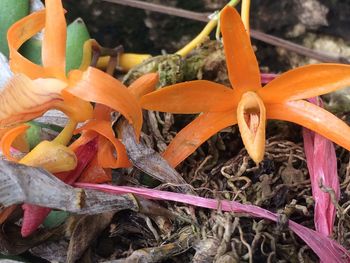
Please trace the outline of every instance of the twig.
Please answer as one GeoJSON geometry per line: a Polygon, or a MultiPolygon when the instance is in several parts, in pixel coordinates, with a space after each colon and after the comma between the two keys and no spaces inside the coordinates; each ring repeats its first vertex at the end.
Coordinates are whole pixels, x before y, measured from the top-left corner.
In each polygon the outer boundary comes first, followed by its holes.
{"type": "MultiPolygon", "coordinates": [[[[335,63],[341,63],[350,64],[350,59],[346,57],[335,55],[331,53],[327,52],[316,51],[312,49],[294,43],[290,41],[255,30],[251,29],[250,32],[251,37],[274,46],[283,48],[287,50],[292,51],[298,54],[306,56],[317,60],[322,62],[335,63]]],[[[208,14],[184,10],[179,8],[169,7],[162,5],[138,1],[139,0],[102,0],[104,1],[133,7],[150,11],[181,17],[202,22],[207,22],[210,20],[208,14]]]]}

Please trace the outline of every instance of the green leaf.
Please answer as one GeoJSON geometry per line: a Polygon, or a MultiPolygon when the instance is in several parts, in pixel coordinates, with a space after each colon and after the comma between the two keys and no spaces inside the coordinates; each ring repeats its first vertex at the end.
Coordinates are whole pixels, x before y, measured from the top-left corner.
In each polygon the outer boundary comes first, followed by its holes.
{"type": "Polygon", "coordinates": [[[46,228],[52,228],[56,227],[60,225],[66,220],[69,215],[69,213],[65,211],[51,211],[47,217],[46,218],[43,224],[46,228]]]}
{"type": "MultiPolygon", "coordinates": [[[[81,18],[78,18],[67,27],[66,57],[66,73],[73,69],[78,69],[81,63],[83,56],[83,48],[85,41],[91,39],[85,24],[81,18]]],[[[20,51],[22,55],[23,55],[31,61],[35,63],[40,65],[42,64],[41,55],[42,41],[38,38],[34,37],[29,40],[22,46],[20,51]]]]}
{"type": "Polygon", "coordinates": [[[30,149],[33,149],[41,140],[41,131],[42,133],[41,127],[37,125],[33,122],[28,122],[27,124],[31,125],[30,126],[26,133],[26,138],[29,145],[30,149]]]}
{"type": "Polygon", "coordinates": [[[90,39],[90,35],[84,22],[81,18],[78,18],[67,27],[67,33],[66,56],[66,73],[73,69],[78,69],[81,63],[83,56],[83,47],[85,42],[90,39]]]}
{"type": "Polygon", "coordinates": [[[10,26],[17,21],[25,16],[29,14],[29,0],[1,0],[0,3],[0,13],[1,11],[0,20],[0,51],[5,55],[8,57],[9,53],[8,45],[7,40],[7,32],[10,26]]]}

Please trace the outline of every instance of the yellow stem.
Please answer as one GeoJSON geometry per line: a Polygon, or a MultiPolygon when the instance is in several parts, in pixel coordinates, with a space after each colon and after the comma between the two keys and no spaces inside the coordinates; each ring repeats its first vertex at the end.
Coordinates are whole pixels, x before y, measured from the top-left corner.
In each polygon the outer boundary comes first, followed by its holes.
{"type": "MultiPolygon", "coordinates": [[[[184,57],[190,52],[198,46],[203,43],[212,31],[218,24],[218,22],[221,11],[220,12],[215,18],[214,18],[210,20],[204,28],[194,39],[181,49],[175,53],[177,54],[183,57],[184,57]]],[[[226,5],[234,6],[239,3],[239,0],[232,0],[226,5]]]]}
{"type": "Polygon", "coordinates": [[[191,41],[188,44],[178,51],[175,53],[177,54],[183,57],[184,57],[191,51],[205,41],[205,40],[211,32],[216,26],[217,24],[217,20],[215,19],[211,19],[213,20],[210,20],[201,32],[191,41]]]}
{"type": "Polygon", "coordinates": [[[73,135],[73,131],[75,130],[77,123],[75,120],[71,119],[69,119],[69,120],[65,127],[60,133],[53,141],[57,143],[59,143],[63,145],[67,145],[70,141],[73,135]]]}
{"type": "Polygon", "coordinates": [[[241,18],[245,27],[246,30],[249,36],[249,28],[250,30],[249,21],[249,16],[250,4],[250,0],[242,0],[241,14],[241,18]]]}

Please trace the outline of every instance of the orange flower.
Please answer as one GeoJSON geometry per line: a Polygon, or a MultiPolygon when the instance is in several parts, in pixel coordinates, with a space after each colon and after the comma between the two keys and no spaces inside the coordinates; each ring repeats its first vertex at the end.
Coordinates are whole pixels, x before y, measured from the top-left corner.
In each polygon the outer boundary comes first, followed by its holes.
{"type": "Polygon", "coordinates": [[[339,64],[320,64],[305,66],[286,72],[265,86],[261,87],[259,67],[251,45],[250,40],[239,15],[234,8],[226,7],[221,14],[221,27],[229,77],[233,89],[213,82],[202,80],[192,81],[176,84],[144,96],[141,101],[142,107],[151,110],[184,114],[203,113],[177,134],[163,155],[172,166],[176,166],[197,149],[203,142],[222,129],[231,125],[238,124],[243,142],[251,158],[258,164],[263,158],[265,149],[265,131],[266,119],[274,119],[290,121],[311,129],[350,151],[350,127],[332,114],[323,109],[304,100],[308,98],[328,93],[350,85],[350,66],[339,64]]]}
{"type": "MultiPolygon", "coordinates": [[[[98,139],[98,152],[95,158],[84,172],[80,178],[80,180],[88,180],[91,182],[101,182],[110,180],[109,170],[106,172],[105,168],[113,168],[130,167],[131,165],[128,159],[125,147],[116,137],[112,128],[110,117],[112,109],[101,104],[96,104],[94,111],[94,118],[74,132],[83,134],[69,147],[73,150],[75,150],[80,146],[89,142],[97,137],[98,139]]],[[[158,81],[158,73],[150,73],[142,76],[133,82],[128,89],[133,96],[138,101],[144,95],[155,90],[155,87],[158,81]]]]}
{"type": "Polygon", "coordinates": [[[142,124],[142,111],[139,103],[129,90],[116,79],[97,69],[90,67],[84,71],[76,70],[70,71],[67,78],[65,74],[66,24],[61,0],[50,0],[45,2],[47,9],[30,14],[14,24],[8,31],[8,41],[10,53],[10,67],[15,74],[0,92],[0,128],[11,126],[36,118],[52,108],[59,109],[69,116],[70,122],[55,141],[67,145],[77,122],[85,121],[93,117],[93,109],[90,102],[103,104],[120,113],[133,125],[136,135],[139,136],[142,124]],[[42,52],[42,66],[33,63],[21,55],[18,51],[22,44],[38,32],[45,27],[42,52]]]}

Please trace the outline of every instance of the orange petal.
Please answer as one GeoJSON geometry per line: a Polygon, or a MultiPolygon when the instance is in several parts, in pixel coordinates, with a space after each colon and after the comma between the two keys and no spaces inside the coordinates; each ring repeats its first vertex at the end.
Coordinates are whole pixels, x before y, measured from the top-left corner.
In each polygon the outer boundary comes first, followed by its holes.
{"type": "Polygon", "coordinates": [[[12,125],[19,122],[23,122],[39,116],[45,112],[59,100],[61,100],[61,90],[67,85],[63,82],[55,79],[37,79],[33,81],[23,74],[17,74],[9,81],[0,94],[0,127],[3,127],[7,125],[12,125]]]}
{"type": "Polygon", "coordinates": [[[1,143],[0,141],[2,151],[4,155],[8,160],[17,162],[18,160],[14,157],[11,154],[11,147],[16,138],[22,134],[26,132],[26,130],[31,126],[24,124],[22,124],[6,132],[1,139],[1,143]]]}
{"type": "Polygon", "coordinates": [[[42,60],[44,67],[53,69],[52,70],[58,78],[65,79],[65,71],[66,39],[66,23],[64,15],[64,11],[61,0],[45,0],[46,12],[46,18],[44,35],[42,47],[42,60]]]}
{"type": "Polygon", "coordinates": [[[103,136],[104,138],[99,137],[98,155],[99,165],[105,168],[112,168],[129,167],[130,163],[124,146],[115,136],[113,130],[109,121],[97,120],[92,120],[79,129],[76,130],[77,132],[82,131],[93,131],[103,136]]]}
{"type": "Polygon", "coordinates": [[[66,90],[68,89],[65,89],[61,91],[61,96],[63,100],[55,104],[55,108],[60,110],[63,112],[72,119],[73,119],[77,122],[83,122],[93,117],[93,108],[90,102],[86,101],[83,100],[73,95],[66,90]]]}
{"type": "Polygon", "coordinates": [[[116,79],[97,69],[90,67],[83,73],[78,70],[71,71],[69,78],[71,85],[67,91],[80,98],[89,101],[100,103],[106,105],[119,112],[133,125],[138,139],[140,134],[142,123],[142,113],[141,108],[137,100],[123,84],[116,79]]]}
{"type": "Polygon", "coordinates": [[[127,168],[131,166],[131,163],[129,162],[125,147],[124,146],[118,139],[114,138],[107,138],[99,136],[98,149],[98,165],[104,168],[127,168]],[[114,156],[116,155],[117,157],[114,156]]]}
{"type": "Polygon", "coordinates": [[[112,178],[111,171],[111,169],[103,169],[98,163],[98,159],[99,158],[95,157],[84,170],[78,180],[79,182],[92,183],[104,183],[111,182],[112,178]]]}
{"type": "Polygon", "coordinates": [[[226,111],[234,108],[234,105],[238,102],[237,98],[234,94],[233,90],[223,85],[208,81],[202,80],[196,80],[177,84],[166,87],[146,95],[142,97],[141,104],[144,109],[182,114],[193,114],[202,112],[217,111],[226,111]]]}
{"type": "Polygon", "coordinates": [[[317,64],[315,65],[311,65],[300,67],[285,73],[273,80],[264,87],[258,91],[259,94],[265,103],[280,103],[289,100],[296,100],[308,98],[328,93],[346,87],[350,85],[350,65],[334,64],[317,64]]]}
{"type": "Polygon", "coordinates": [[[283,104],[270,104],[266,105],[268,119],[275,119],[288,121],[296,123],[316,132],[330,140],[347,149],[350,150],[350,127],[344,122],[331,113],[326,110],[306,101],[299,100],[297,101],[293,101],[287,102],[283,104]]]}
{"type": "Polygon", "coordinates": [[[240,132],[243,142],[248,153],[253,160],[257,164],[262,161],[264,156],[265,150],[265,136],[266,116],[266,112],[265,107],[263,102],[255,92],[245,92],[237,108],[237,119],[240,132]]]}
{"type": "Polygon", "coordinates": [[[193,121],[180,131],[171,142],[163,154],[163,156],[168,162],[172,167],[176,167],[180,163],[195,151],[198,147],[212,136],[221,130],[229,126],[233,125],[237,123],[236,117],[236,113],[233,111],[227,111],[225,112],[215,112],[205,113],[199,116],[193,121]]]}
{"type": "Polygon", "coordinates": [[[251,45],[249,36],[246,31],[242,21],[239,15],[235,9],[227,5],[223,10],[220,16],[221,30],[223,38],[224,48],[229,77],[232,86],[241,93],[245,91],[254,91],[261,87],[260,74],[258,63],[251,45]]]}
{"type": "Polygon", "coordinates": [[[151,73],[143,75],[134,81],[128,88],[133,95],[139,100],[143,96],[155,90],[156,86],[157,82],[158,84],[159,77],[157,73],[151,73]]]}
{"type": "Polygon", "coordinates": [[[97,103],[94,108],[94,119],[101,120],[110,121],[111,119],[111,115],[112,109],[109,107],[102,104],[97,103]]]}
{"type": "Polygon", "coordinates": [[[18,51],[21,45],[37,33],[44,27],[45,21],[45,9],[31,14],[18,21],[10,27],[7,33],[7,36],[9,48],[10,64],[11,70],[15,73],[22,73],[33,79],[43,77],[49,77],[50,73],[43,67],[33,63],[21,55],[18,51]]]}

